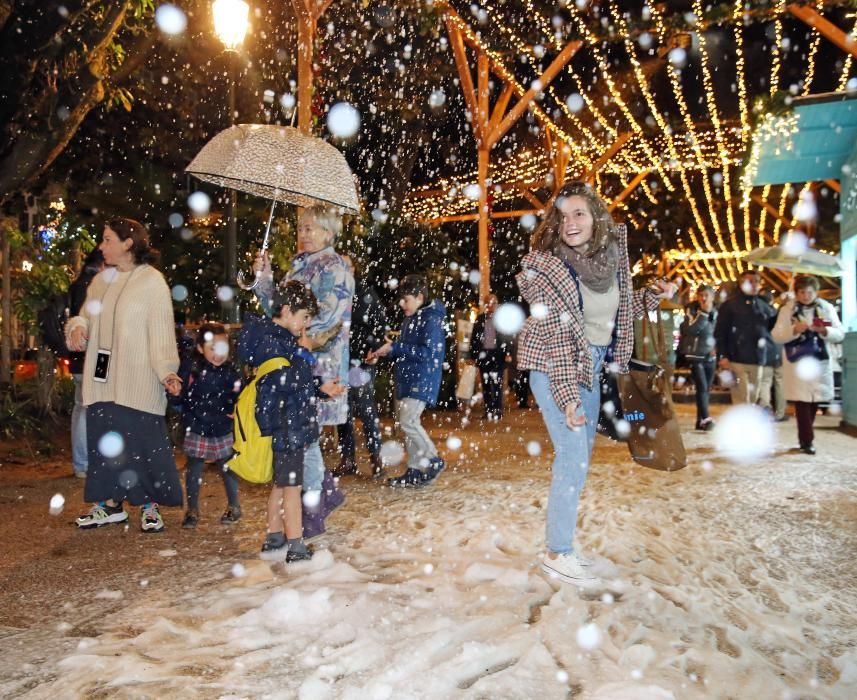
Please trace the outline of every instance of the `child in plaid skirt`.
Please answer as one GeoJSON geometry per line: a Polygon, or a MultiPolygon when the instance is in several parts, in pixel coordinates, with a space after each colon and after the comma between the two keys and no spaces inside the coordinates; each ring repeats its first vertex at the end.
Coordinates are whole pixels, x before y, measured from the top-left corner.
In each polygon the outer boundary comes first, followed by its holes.
{"type": "Polygon", "coordinates": [[[198,502],[205,461],[215,462],[222,477],[229,505],[221,518],[221,524],[231,524],[240,520],[241,512],[238,494],[238,479],[224,464],[232,456],[233,432],[232,416],[235,403],[242,387],[239,372],[229,360],[229,334],[222,324],[204,323],[197,332],[194,356],[181,377],[183,382],[181,398],[182,418],[185,434],[183,449],[187,457],[186,473],[186,490],[188,509],[181,526],[185,528],[196,528],[199,518],[198,502]]]}

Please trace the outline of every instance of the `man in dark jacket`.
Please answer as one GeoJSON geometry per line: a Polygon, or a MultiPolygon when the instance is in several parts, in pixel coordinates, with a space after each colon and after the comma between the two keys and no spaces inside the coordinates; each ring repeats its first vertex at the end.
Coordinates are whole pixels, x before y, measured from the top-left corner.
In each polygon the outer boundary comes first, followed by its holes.
{"type": "Polygon", "coordinates": [[[487,420],[499,420],[502,415],[503,401],[502,390],[507,355],[509,351],[505,338],[501,337],[494,325],[493,317],[497,307],[497,297],[492,294],[486,300],[484,311],[476,319],[471,336],[470,353],[480,372],[484,396],[485,416],[487,420]]]}
{"type": "Polygon", "coordinates": [[[357,272],[350,257],[342,254],[355,279],[355,293],[353,301],[349,341],[349,355],[351,359],[351,368],[349,372],[348,407],[348,421],[336,427],[341,457],[338,474],[358,473],[355,457],[354,419],[359,418],[362,423],[363,434],[372,467],[372,475],[378,478],[382,474],[380,424],[375,395],[375,380],[376,366],[363,361],[370,353],[383,345],[387,324],[386,313],[377,293],[357,272]]]}
{"type": "Polygon", "coordinates": [[[767,360],[769,350],[766,339],[776,320],[776,311],[773,306],[758,296],[760,279],[757,271],[745,270],[739,278],[737,291],[720,308],[715,330],[715,336],[720,368],[732,374],[731,395],[733,404],[757,402],[762,377],[762,369],[767,360]]]}
{"type": "MultiPolygon", "coordinates": [[[[85,479],[88,467],[86,431],[86,409],[82,401],[82,380],[85,352],[71,352],[68,357],[69,361],[69,370],[72,375],[75,387],[74,404],[71,419],[72,462],[75,476],[85,479]]],[[[77,316],[85,301],[88,287],[96,275],[105,268],[103,253],[98,247],[88,254],[80,273],[70,286],[68,291],[69,307],[69,318],[77,316]]]]}

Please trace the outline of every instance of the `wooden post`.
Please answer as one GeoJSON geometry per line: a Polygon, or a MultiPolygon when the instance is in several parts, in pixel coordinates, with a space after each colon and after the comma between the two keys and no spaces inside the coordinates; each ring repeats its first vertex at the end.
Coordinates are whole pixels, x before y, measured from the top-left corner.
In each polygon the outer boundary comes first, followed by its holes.
{"type": "Polygon", "coordinates": [[[292,4],[296,14],[298,23],[298,128],[302,133],[310,134],[312,127],[312,111],[313,79],[312,70],[314,50],[314,44],[317,21],[333,0],[292,0],[292,4]]]}
{"type": "Polygon", "coordinates": [[[490,149],[485,145],[480,145],[478,149],[478,183],[480,190],[479,206],[478,235],[479,270],[480,274],[479,291],[480,304],[484,304],[490,293],[490,256],[488,235],[489,217],[486,186],[490,154],[490,149]]]}

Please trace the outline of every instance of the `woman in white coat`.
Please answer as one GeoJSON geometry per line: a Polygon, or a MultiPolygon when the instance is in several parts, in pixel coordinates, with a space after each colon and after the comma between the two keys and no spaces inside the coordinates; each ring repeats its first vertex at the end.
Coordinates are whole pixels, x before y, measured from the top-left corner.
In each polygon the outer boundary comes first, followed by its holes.
{"type": "Polygon", "coordinates": [[[819,282],[813,276],[797,276],[794,283],[794,295],[780,307],[776,323],[772,331],[772,336],[775,342],[784,344],[783,355],[784,393],[787,400],[794,403],[800,450],[806,454],[815,454],[813,425],[819,404],[832,401],[834,397],[834,386],[830,344],[842,342],[844,338],[844,331],[834,307],[828,302],[818,297],[819,282]]]}

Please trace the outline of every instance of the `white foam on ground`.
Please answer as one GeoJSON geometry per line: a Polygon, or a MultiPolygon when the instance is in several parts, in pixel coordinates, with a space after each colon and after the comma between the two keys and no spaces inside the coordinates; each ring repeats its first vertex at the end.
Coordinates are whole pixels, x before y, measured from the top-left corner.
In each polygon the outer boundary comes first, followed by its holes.
{"type": "MultiPolygon", "coordinates": [[[[855,473],[844,460],[854,449],[853,438],[828,432],[816,441],[825,447],[813,463],[784,449],[752,464],[733,464],[715,455],[710,434],[685,432],[692,465],[677,473],[659,473],[631,464],[625,447],[600,440],[581,508],[580,544],[613,594],[581,597],[571,586],[547,580],[539,571],[551,451],[537,414],[514,413],[496,427],[453,428],[463,443],[434,487],[417,491],[391,490],[368,480],[344,480],[349,502],[333,517],[312,561],[288,567],[256,559],[263,522],[244,519],[237,549],[198,571],[200,580],[223,576],[217,584],[194,589],[185,578],[172,590],[147,588],[142,598],[104,622],[101,636],[84,640],[51,667],[51,676],[21,697],[82,697],[345,698],[591,698],[597,700],[647,700],[727,698],[857,698],[857,655],[853,648],[857,593],[854,574],[855,473]],[[529,456],[525,443],[535,438],[547,447],[540,456],[529,456]],[[240,561],[243,576],[230,575],[240,561]]],[[[777,427],[779,443],[793,442],[794,422],[777,427]]],[[[440,446],[453,429],[440,425],[431,431],[440,446]]],[[[43,639],[46,657],[60,633],[43,639]]]]}

